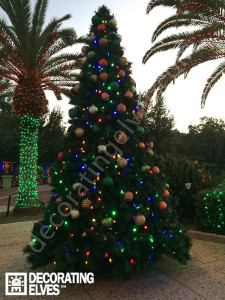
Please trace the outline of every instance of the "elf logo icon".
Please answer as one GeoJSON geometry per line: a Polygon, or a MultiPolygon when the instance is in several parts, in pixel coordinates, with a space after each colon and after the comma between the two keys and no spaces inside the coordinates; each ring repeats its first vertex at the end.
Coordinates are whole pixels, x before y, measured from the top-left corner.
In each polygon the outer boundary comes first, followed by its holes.
{"type": "Polygon", "coordinates": [[[27,273],[6,273],[5,276],[5,295],[27,295],[27,273]]]}

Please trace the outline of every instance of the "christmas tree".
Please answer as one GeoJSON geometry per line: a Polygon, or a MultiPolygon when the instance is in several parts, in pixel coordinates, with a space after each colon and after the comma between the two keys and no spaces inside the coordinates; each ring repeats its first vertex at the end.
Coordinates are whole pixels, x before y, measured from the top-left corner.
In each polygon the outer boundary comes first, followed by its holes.
{"type": "Polygon", "coordinates": [[[120,44],[122,39],[117,32],[117,22],[106,7],[102,6],[93,17],[87,45],[83,46],[82,51],[86,56],[81,60],[80,82],[76,84],[72,91],[71,102],[73,106],[69,112],[71,125],[68,131],[65,150],[58,155],[58,159],[51,169],[51,183],[54,187],[54,194],[46,206],[43,220],[35,224],[32,233],[32,239],[30,245],[25,248],[25,252],[29,254],[28,259],[34,269],[52,263],[58,271],[94,272],[94,274],[110,274],[121,279],[125,279],[136,273],[149,268],[162,253],[175,258],[183,264],[189,259],[190,240],[183,230],[171,205],[168,188],[161,170],[160,159],[152,152],[153,144],[142,114],[138,106],[136,93],[135,82],[131,77],[131,64],[124,56],[124,51],[120,44]]]}

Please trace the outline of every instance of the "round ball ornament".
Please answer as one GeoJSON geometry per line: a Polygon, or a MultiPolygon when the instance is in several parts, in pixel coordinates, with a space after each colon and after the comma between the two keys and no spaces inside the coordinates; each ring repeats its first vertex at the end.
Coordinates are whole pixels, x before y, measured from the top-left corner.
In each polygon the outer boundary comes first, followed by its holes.
{"type": "Polygon", "coordinates": [[[147,152],[151,155],[149,156],[153,156],[154,153],[152,149],[148,149],[147,152]]]}
{"type": "Polygon", "coordinates": [[[126,106],[124,104],[120,103],[117,107],[118,111],[122,113],[126,111],[126,106]]]}
{"type": "Polygon", "coordinates": [[[120,70],[118,73],[119,76],[121,77],[125,77],[126,74],[125,73],[123,70],[120,70]]]}
{"type": "Polygon", "coordinates": [[[99,76],[100,80],[107,81],[108,79],[108,74],[106,73],[101,73],[99,76]]]}
{"type": "Polygon", "coordinates": [[[168,197],[169,195],[169,191],[165,189],[163,191],[163,196],[164,196],[168,197]]]}
{"type": "Polygon", "coordinates": [[[107,149],[105,145],[99,145],[98,148],[98,153],[105,153],[107,149]]]}
{"type": "Polygon", "coordinates": [[[144,215],[138,214],[137,217],[136,215],[134,220],[137,225],[141,226],[145,224],[146,219],[144,215]]]}
{"type": "Polygon", "coordinates": [[[128,99],[132,99],[133,97],[133,93],[131,91],[127,91],[124,95],[125,98],[128,99]]]}
{"type": "Polygon", "coordinates": [[[56,203],[58,203],[62,201],[62,197],[60,197],[56,199],[56,203]]]}
{"type": "Polygon", "coordinates": [[[112,218],[106,218],[102,220],[102,225],[107,226],[105,227],[109,227],[112,226],[113,222],[112,218]]]}
{"type": "Polygon", "coordinates": [[[153,148],[154,146],[153,142],[150,142],[149,145],[150,148],[153,148]]]}
{"type": "Polygon", "coordinates": [[[90,53],[89,51],[87,55],[88,57],[89,58],[94,58],[96,54],[95,53],[94,51],[90,51],[90,53]]]}
{"type": "Polygon", "coordinates": [[[73,190],[78,190],[82,185],[82,184],[78,182],[79,183],[74,183],[72,186],[73,190]]]}
{"type": "Polygon", "coordinates": [[[159,204],[159,209],[162,210],[166,210],[167,209],[167,205],[165,201],[161,201],[159,204]]]}
{"type": "Polygon", "coordinates": [[[125,142],[127,139],[127,135],[124,133],[120,133],[118,136],[118,142],[125,142]]]}
{"type": "Polygon", "coordinates": [[[106,26],[103,24],[101,24],[97,26],[97,30],[100,32],[105,31],[106,30],[106,26]]]}
{"type": "Polygon", "coordinates": [[[159,174],[160,170],[157,166],[154,166],[152,169],[153,173],[158,174],[159,174]]]}
{"type": "Polygon", "coordinates": [[[119,89],[119,85],[118,82],[114,81],[113,80],[110,84],[110,87],[112,91],[117,91],[119,89]]]}
{"type": "Polygon", "coordinates": [[[87,198],[83,200],[82,203],[82,207],[86,209],[89,209],[91,207],[92,203],[92,201],[87,198]]]}
{"type": "Polygon", "coordinates": [[[80,216],[80,212],[77,210],[71,210],[71,214],[70,214],[72,219],[76,219],[77,218],[80,216]]]}
{"type": "Polygon", "coordinates": [[[109,99],[110,95],[107,93],[102,93],[101,98],[102,96],[102,100],[107,101],[105,100],[109,99]]]}
{"type": "Polygon", "coordinates": [[[91,81],[95,82],[95,84],[98,80],[98,76],[94,74],[93,73],[90,77],[91,81]]]}
{"type": "Polygon", "coordinates": [[[88,52],[88,48],[89,50],[88,46],[83,46],[81,49],[81,50],[83,54],[87,54],[88,52]]]}
{"type": "Polygon", "coordinates": [[[142,127],[141,126],[137,127],[138,128],[134,131],[140,136],[143,135],[145,133],[145,129],[142,127]]]}
{"type": "Polygon", "coordinates": [[[132,85],[131,91],[134,93],[135,91],[136,93],[136,87],[132,85]]]}
{"type": "Polygon", "coordinates": [[[75,117],[77,113],[76,109],[73,108],[69,110],[69,116],[70,118],[74,118],[75,117]]]}
{"type": "Polygon", "coordinates": [[[95,106],[93,105],[89,107],[89,113],[92,114],[96,114],[98,112],[98,108],[95,106]]]}
{"type": "Polygon", "coordinates": [[[141,172],[149,172],[150,170],[150,166],[148,165],[144,165],[141,170],[143,171],[141,172]]]}
{"type": "Polygon", "coordinates": [[[104,59],[100,59],[99,61],[99,65],[102,67],[106,67],[108,64],[107,60],[103,58],[104,59]]]}
{"type": "Polygon", "coordinates": [[[86,63],[87,59],[87,57],[84,57],[80,59],[81,64],[84,65],[86,63]]]}
{"type": "Polygon", "coordinates": [[[143,119],[143,117],[142,113],[138,112],[137,115],[138,119],[141,120],[143,119]]]}
{"type": "Polygon", "coordinates": [[[84,135],[84,129],[80,127],[76,129],[75,132],[76,137],[80,138],[81,137],[84,135]]]}
{"type": "Polygon", "coordinates": [[[96,39],[96,36],[94,34],[90,34],[89,37],[89,41],[91,41],[91,42],[96,39]]]}
{"type": "Polygon", "coordinates": [[[121,42],[122,40],[122,35],[118,34],[117,33],[117,37],[121,42]]]}
{"type": "Polygon", "coordinates": [[[127,63],[127,58],[125,57],[121,57],[119,61],[120,66],[124,67],[127,63]]]}
{"type": "Polygon", "coordinates": [[[106,186],[112,186],[113,184],[113,178],[108,176],[109,177],[105,177],[103,180],[103,185],[106,186]]]}
{"type": "Polygon", "coordinates": [[[106,38],[102,38],[99,40],[99,44],[102,46],[106,46],[108,44],[108,40],[106,38]]]}
{"type": "Polygon", "coordinates": [[[116,27],[117,26],[117,22],[116,19],[113,18],[110,22],[110,24],[111,24],[116,27]]]}
{"type": "Polygon", "coordinates": [[[132,201],[133,199],[133,193],[128,191],[126,193],[125,191],[124,198],[126,201],[132,201]]]}
{"type": "Polygon", "coordinates": [[[77,93],[81,92],[80,91],[80,84],[79,83],[75,84],[75,86],[73,88],[73,90],[77,93]]]}
{"type": "Polygon", "coordinates": [[[120,160],[119,158],[117,162],[119,167],[121,168],[125,168],[127,165],[127,160],[124,158],[120,158],[120,160]]]}
{"type": "Polygon", "coordinates": [[[145,144],[142,142],[140,142],[138,146],[138,147],[142,149],[145,148],[145,144]]]}
{"type": "Polygon", "coordinates": [[[58,155],[58,159],[61,160],[63,159],[63,152],[59,152],[58,155]]]}
{"type": "Polygon", "coordinates": [[[131,77],[130,81],[135,87],[136,85],[136,83],[134,79],[132,78],[131,77]]]}

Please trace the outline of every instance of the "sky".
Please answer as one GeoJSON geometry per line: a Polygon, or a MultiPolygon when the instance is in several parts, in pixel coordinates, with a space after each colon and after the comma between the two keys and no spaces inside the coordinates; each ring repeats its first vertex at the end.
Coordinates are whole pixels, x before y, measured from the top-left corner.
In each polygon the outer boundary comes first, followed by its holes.
{"type": "MultiPolygon", "coordinates": [[[[136,82],[138,91],[145,91],[149,89],[159,75],[171,65],[175,64],[176,52],[177,51],[173,50],[154,55],[144,66],[142,63],[142,59],[145,53],[152,45],[151,40],[152,34],[159,24],[174,13],[173,9],[162,7],[155,8],[150,14],[146,15],[147,0],[103,0],[49,0],[49,5],[46,18],[47,22],[54,17],[61,17],[68,13],[72,14],[72,18],[63,25],[67,27],[73,27],[79,36],[88,34],[91,23],[91,19],[98,7],[104,4],[110,9],[112,14],[114,14],[118,24],[118,33],[121,34],[123,39],[121,45],[125,47],[125,52],[124,56],[133,63],[132,68],[133,77],[136,82]]],[[[218,65],[221,61],[214,61],[205,63],[191,71],[186,79],[182,77],[178,78],[174,84],[170,84],[163,96],[170,111],[175,117],[176,126],[180,131],[187,132],[188,124],[198,124],[200,117],[205,116],[225,119],[225,88],[223,83],[224,79],[220,80],[211,91],[209,95],[204,109],[201,109],[201,95],[207,79],[218,65]]],[[[60,106],[64,114],[65,121],[68,121],[69,100],[65,97],[62,101],[58,102],[50,91],[46,93],[49,103],[50,111],[55,106],[60,106]]],[[[177,29],[165,31],[162,37],[176,31],[177,29]]],[[[78,47],[67,50],[70,51],[77,51],[78,47]]],[[[35,0],[30,0],[34,4],[35,0]]]]}

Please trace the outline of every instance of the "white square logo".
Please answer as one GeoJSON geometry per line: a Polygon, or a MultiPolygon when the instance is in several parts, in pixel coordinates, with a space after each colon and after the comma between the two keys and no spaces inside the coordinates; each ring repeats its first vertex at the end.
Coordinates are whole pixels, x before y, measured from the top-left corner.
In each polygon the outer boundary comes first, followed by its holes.
{"type": "Polygon", "coordinates": [[[27,273],[6,273],[5,276],[5,295],[27,295],[27,273]]]}

